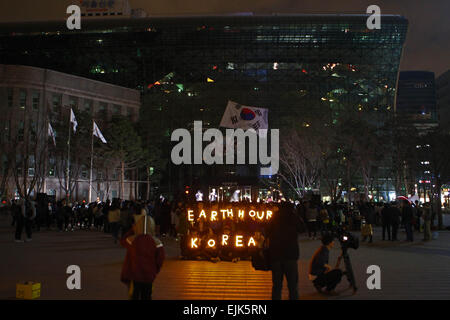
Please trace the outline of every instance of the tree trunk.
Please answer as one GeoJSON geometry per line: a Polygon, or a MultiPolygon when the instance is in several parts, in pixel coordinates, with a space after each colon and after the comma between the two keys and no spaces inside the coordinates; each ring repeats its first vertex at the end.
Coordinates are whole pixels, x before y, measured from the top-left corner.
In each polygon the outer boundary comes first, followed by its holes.
{"type": "Polygon", "coordinates": [[[125,164],[122,160],[121,165],[120,183],[120,193],[119,198],[123,200],[124,192],[124,178],[125,168],[125,164]]]}
{"type": "Polygon", "coordinates": [[[438,224],[438,229],[441,230],[443,229],[443,220],[442,211],[441,194],[441,190],[442,184],[439,178],[438,178],[436,182],[436,190],[435,190],[437,194],[437,206],[438,224]]]}
{"type": "Polygon", "coordinates": [[[2,180],[0,186],[0,195],[5,196],[6,186],[8,179],[10,170],[9,169],[9,164],[7,164],[7,166],[4,170],[2,177],[2,180]]]}
{"type": "Polygon", "coordinates": [[[146,200],[150,200],[150,168],[151,167],[147,168],[147,185],[146,200]]]}

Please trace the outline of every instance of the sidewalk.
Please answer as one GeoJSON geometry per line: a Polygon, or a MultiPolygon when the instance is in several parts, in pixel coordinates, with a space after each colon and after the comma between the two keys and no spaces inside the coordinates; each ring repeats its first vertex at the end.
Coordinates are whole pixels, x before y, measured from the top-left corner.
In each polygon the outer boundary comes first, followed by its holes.
{"type": "MultiPolygon", "coordinates": [[[[126,250],[114,244],[110,235],[94,231],[80,231],[70,232],[42,231],[33,235],[33,241],[28,243],[14,243],[13,238],[13,230],[9,225],[10,221],[0,217],[0,252],[2,259],[0,266],[0,299],[15,299],[15,284],[20,281],[29,280],[42,282],[41,299],[127,299],[127,288],[119,281],[121,268],[126,250]],[[66,267],[73,264],[80,266],[82,274],[81,289],[71,291],[66,288],[66,267]]],[[[307,270],[310,257],[320,244],[319,240],[307,240],[303,234],[300,238],[299,283],[300,299],[450,299],[450,231],[441,231],[438,239],[425,243],[420,241],[422,234],[415,233],[415,242],[411,243],[401,241],[397,242],[381,241],[380,228],[375,228],[374,244],[362,243],[358,250],[349,250],[359,289],[356,295],[352,296],[349,289],[339,296],[330,298],[319,295],[307,278],[307,270]],[[366,270],[372,263],[381,267],[381,290],[368,290],[366,286],[367,275],[366,270]]],[[[172,239],[163,239],[168,257],[154,284],[153,299],[271,299],[271,272],[254,271],[249,261],[212,263],[205,261],[188,261],[178,260],[178,243],[172,239]]],[[[339,244],[330,253],[330,264],[334,265],[337,257],[340,253],[339,244]]],[[[349,285],[345,277],[336,290],[341,291],[349,285]]],[[[283,290],[283,298],[287,299],[286,283],[283,290]]],[[[399,240],[405,240],[405,234],[401,230],[399,240]]]]}

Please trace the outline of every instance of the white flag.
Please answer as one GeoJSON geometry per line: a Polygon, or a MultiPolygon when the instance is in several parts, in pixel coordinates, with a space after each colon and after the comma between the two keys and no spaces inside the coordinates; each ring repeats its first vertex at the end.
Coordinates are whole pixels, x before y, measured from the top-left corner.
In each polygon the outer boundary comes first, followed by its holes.
{"type": "Polygon", "coordinates": [[[244,106],[232,101],[228,101],[228,103],[220,124],[221,127],[232,128],[240,128],[244,130],[251,128],[257,131],[260,129],[268,129],[268,109],[264,108],[260,108],[247,106],[244,106]]]}
{"type": "Polygon", "coordinates": [[[55,147],[56,145],[55,134],[53,129],[49,121],[48,126],[48,136],[51,136],[53,140],[55,147]]]}
{"type": "Polygon", "coordinates": [[[96,124],[94,120],[93,125],[93,135],[98,137],[103,143],[107,143],[106,139],[105,139],[100,130],[96,124]]]}
{"type": "Polygon", "coordinates": [[[75,117],[73,110],[71,109],[70,121],[73,125],[74,134],[75,132],[76,134],[76,129],[78,124],[75,117]]]}

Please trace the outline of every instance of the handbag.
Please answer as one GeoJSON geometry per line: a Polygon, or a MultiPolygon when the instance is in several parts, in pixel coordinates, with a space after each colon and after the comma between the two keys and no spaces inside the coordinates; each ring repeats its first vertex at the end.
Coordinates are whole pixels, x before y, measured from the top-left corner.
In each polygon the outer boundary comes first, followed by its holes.
{"type": "Polygon", "coordinates": [[[256,270],[264,271],[268,271],[272,268],[270,268],[270,263],[269,250],[265,239],[262,248],[258,248],[253,252],[252,257],[252,267],[256,270]]]}

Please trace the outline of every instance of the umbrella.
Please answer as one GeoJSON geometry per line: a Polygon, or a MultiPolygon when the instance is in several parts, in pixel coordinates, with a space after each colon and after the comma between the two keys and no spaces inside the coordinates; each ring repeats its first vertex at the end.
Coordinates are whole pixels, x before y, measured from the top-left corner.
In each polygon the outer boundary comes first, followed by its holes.
{"type": "Polygon", "coordinates": [[[408,199],[408,198],[404,196],[401,196],[397,197],[397,200],[405,200],[409,202],[410,202],[412,201],[408,199]]]}

